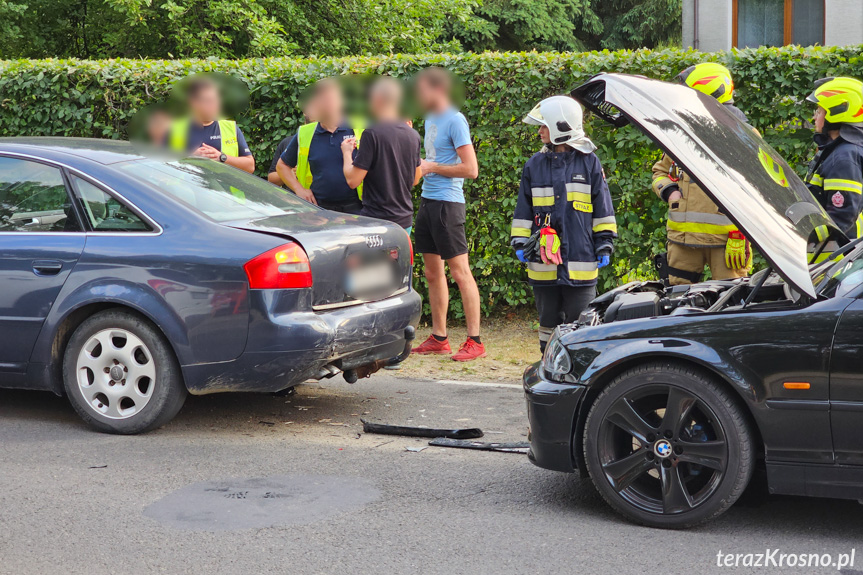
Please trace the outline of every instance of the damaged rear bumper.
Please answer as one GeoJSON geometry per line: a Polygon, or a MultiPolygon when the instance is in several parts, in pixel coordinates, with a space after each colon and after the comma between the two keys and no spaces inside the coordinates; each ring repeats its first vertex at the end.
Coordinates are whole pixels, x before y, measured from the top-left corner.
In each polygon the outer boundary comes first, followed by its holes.
{"type": "MultiPolygon", "coordinates": [[[[421,297],[413,290],[382,300],[324,312],[288,312],[281,314],[252,312],[246,351],[233,361],[183,366],[183,373],[188,390],[195,395],[228,391],[245,391],[262,392],[277,391],[309,379],[320,378],[354,370],[361,376],[371,373],[388,363],[404,358],[408,353],[421,310],[421,297]]],[[[265,305],[256,305],[253,300],[252,310],[268,309],[265,305]]]]}

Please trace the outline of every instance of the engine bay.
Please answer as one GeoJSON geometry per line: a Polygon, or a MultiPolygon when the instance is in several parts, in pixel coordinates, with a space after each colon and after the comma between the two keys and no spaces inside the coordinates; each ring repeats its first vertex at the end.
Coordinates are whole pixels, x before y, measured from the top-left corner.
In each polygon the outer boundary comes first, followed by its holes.
{"type": "Polygon", "coordinates": [[[714,280],[689,285],[667,286],[661,281],[641,281],[631,282],[600,295],[581,313],[577,326],[589,326],[633,319],[675,315],[689,315],[727,311],[787,309],[798,305],[800,298],[776,273],[764,278],[766,270],[751,277],[731,280],[714,280]]]}

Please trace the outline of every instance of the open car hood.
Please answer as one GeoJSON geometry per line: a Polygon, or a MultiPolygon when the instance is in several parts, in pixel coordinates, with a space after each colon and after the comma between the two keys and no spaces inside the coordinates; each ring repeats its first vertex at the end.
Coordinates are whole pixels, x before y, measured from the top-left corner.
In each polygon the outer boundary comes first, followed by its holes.
{"type": "Polygon", "coordinates": [[[572,91],[572,96],[591,111],[618,127],[631,123],[645,133],[685,171],[689,174],[771,263],[776,271],[795,289],[814,298],[816,293],[809,273],[806,248],[810,235],[817,226],[824,226],[841,234],[805,185],[789,166],[761,137],[756,131],[742,122],[713,98],[685,86],[636,76],[617,74],[600,74],[572,91]]]}

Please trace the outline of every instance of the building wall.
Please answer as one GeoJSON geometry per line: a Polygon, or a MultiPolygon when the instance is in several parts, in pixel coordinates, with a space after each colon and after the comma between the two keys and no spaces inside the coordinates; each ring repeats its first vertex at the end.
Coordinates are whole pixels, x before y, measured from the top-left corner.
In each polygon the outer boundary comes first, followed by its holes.
{"type": "MultiPolygon", "coordinates": [[[[732,0],[683,0],[683,11],[682,15],[683,23],[683,46],[695,48],[706,52],[731,49],[732,45],[732,0]],[[696,5],[698,24],[696,33],[696,5]]],[[[862,0],[833,0],[835,1],[860,2],[862,0]]]]}
{"type": "Polygon", "coordinates": [[[825,43],[829,46],[837,46],[853,44],[863,44],[863,0],[825,0],[825,43]]]}
{"type": "MultiPolygon", "coordinates": [[[[683,0],[682,14],[683,24],[682,36],[684,47],[692,47],[706,52],[731,49],[733,37],[732,8],[732,0],[683,0]],[[696,33],[696,4],[698,24],[696,33]]],[[[829,46],[838,46],[854,44],[863,44],[863,0],[825,0],[825,44],[829,46]]]]}

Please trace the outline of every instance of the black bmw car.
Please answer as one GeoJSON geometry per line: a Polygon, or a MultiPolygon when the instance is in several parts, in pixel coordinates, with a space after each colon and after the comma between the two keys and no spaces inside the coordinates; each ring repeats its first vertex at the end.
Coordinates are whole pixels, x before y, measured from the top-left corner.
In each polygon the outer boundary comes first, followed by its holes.
{"type": "Polygon", "coordinates": [[[632,123],[670,155],[714,200],[768,260],[768,267],[747,279],[708,282],[668,288],[658,281],[628,283],[595,299],[576,324],[561,326],[549,342],[542,362],[527,369],[524,380],[530,423],[531,461],[544,468],[589,475],[601,495],[616,510],[634,522],[657,527],[680,528],[704,522],[724,512],[739,498],[758,466],[764,466],[770,493],[863,499],[863,243],[847,242],[795,173],[756,132],[731,115],[713,99],[688,88],[639,77],[611,74],[597,76],[572,92],[589,109],[617,127],[632,123]],[[810,267],[806,246],[821,225],[831,233],[815,250],[835,250],[832,259],[810,267]]]}

